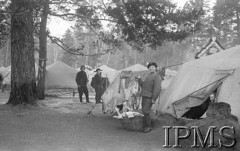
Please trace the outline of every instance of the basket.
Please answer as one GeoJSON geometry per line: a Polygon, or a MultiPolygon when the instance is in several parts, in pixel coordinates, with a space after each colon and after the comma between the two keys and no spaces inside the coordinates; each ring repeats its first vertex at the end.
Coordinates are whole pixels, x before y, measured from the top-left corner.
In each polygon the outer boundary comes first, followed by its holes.
{"type": "Polygon", "coordinates": [[[131,131],[138,131],[142,129],[143,127],[143,117],[139,116],[136,116],[132,118],[124,118],[120,120],[121,123],[124,128],[131,131]]]}

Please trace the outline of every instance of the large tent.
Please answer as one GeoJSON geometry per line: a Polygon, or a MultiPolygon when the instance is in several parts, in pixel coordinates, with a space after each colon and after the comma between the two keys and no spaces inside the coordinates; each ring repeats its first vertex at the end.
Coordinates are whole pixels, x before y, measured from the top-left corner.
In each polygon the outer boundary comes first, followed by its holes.
{"type": "Polygon", "coordinates": [[[178,73],[174,70],[171,70],[167,68],[165,71],[165,73],[168,77],[170,76],[174,76],[178,73]]]}
{"type": "MultiPolygon", "coordinates": [[[[85,70],[86,74],[88,75],[92,72],[90,70],[86,69],[85,70]]],[[[74,70],[78,71],[76,72],[78,72],[82,69],[78,68],[74,70]]]]}
{"type": "MultiPolygon", "coordinates": [[[[5,68],[6,67],[0,67],[0,74],[2,74],[3,75],[5,84],[6,84],[10,85],[11,83],[11,65],[9,65],[9,66],[5,68]]],[[[38,66],[35,62],[35,73],[37,76],[38,70],[38,66]]]]}
{"type": "MultiPolygon", "coordinates": [[[[121,101],[123,101],[126,96],[126,94],[123,94],[127,91],[125,90],[120,90],[126,88],[123,88],[125,84],[125,79],[122,79],[121,76],[122,72],[125,71],[132,71],[131,74],[130,80],[129,81],[130,85],[135,81],[135,77],[139,75],[141,76],[142,80],[144,80],[149,72],[149,70],[145,67],[139,64],[137,64],[119,71],[115,78],[103,95],[102,97],[103,101],[103,112],[113,112],[116,105],[121,103],[121,101]]],[[[167,74],[170,72],[168,72],[162,82],[162,91],[163,91],[167,88],[170,83],[170,82],[175,74],[167,74]]],[[[153,109],[158,109],[158,107],[159,103],[157,101],[153,107],[153,109]]],[[[176,73],[176,71],[173,72],[176,73]]]]}
{"type": "Polygon", "coordinates": [[[0,72],[5,70],[6,68],[2,66],[1,68],[0,66],[0,72]]]}
{"type": "MultiPolygon", "coordinates": [[[[124,71],[122,72],[118,72],[118,73],[114,80],[107,89],[102,96],[103,104],[102,108],[104,113],[109,112],[113,112],[116,105],[122,103],[125,99],[127,97],[126,94],[126,90],[127,92],[130,88],[131,90],[131,86],[135,80],[136,75],[140,75],[142,78],[144,80],[148,72],[148,70],[144,70],[146,71],[139,71],[131,72],[129,75],[129,77],[128,82],[125,78],[121,78],[121,76],[124,71]],[[128,83],[128,88],[124,87],[126,86],[126,83],[128,83]]],[[[128,73],[131,70],[127,70],[128,73]]]]}
{"type": "Polygon", "coordinates": [[[240,117],[240,111],[239,113],[240,104],[239,100],[240,96],[240,46],[237,46],[206,57],[185,63],[178,72],[176,76],[160,99],[159,110],[164,113],[169,113],[179,118],[192,107],[197,106],[203,103],[209,96],[213,91],[217,89],[217,98],[216,98],[218,102],[225,102],[231,104],[232,113],[238,117],[240,117]]]}
{"type": "Polygon", "coordinates": [[[59,89],[60,88],[77,88],[77,85],[75,81],[76,76],[77,72],[75,69],[60,61],[58,61],[48,66],[47,67],[45,82],[45,87],[48,88],[55,88],[59,89]]]}
{"type": "Polygon", "coordinates": [[[11,83],[10,80],[11,79],[10,74],[11,70],[11,66],[7,67],[6,68],[4,67],[0,67],[0,73],[3,77],[5,79],[3,79],[5,84],[10,84],[11,83]]]}
{"type": "Polygon", "coordinates": [[[137,64],[133,65],[129,67],[125,68],[119,71],[143,71],[148,70],[148,68],[140,64],[137,64]]]}
{"type": "MultiPolygon", "coordinates": [[[[166,68],[164,80],[162,82],[162,89],[166,89],[170,83],[172,79],[172,77],[174,77],[175,76],[177,72],[173,70],[167,69],[166,68]]],[[[124,69],[120,70],[119,73],[122,71],[126,71],[139,72],[143,72],[141,71],[147,72],[148,70],[148,68],[140,64],[137,64],[133,65],[124,69]]]]}
{"type": "Polygon", "coordinates": [[[111,83],[114,79],[117,73],[117,70],[116,70],[105,65],[101,65],[103,66],[100,66],[100,69],[104,70],[102,72],[102,77],[108,77],[108,78],[111,83]]]}
{"type": "MultiPolygon", "coordinates": [[[[99,69],[103,70],[102,73],[102,77],[106,77],[108,78],[110,83],[113,81],[117,74],[118,73],[117,70],[116,70],[105,65],[103,65],[97,68],[101,68],[99,69]]],[[[90,84],[93,76],[94,78],[94,75],[97,73],[93,71],[97,70],[95,69],[93,70],[88,72],[88,76],[89,82],[90,84]]]]}

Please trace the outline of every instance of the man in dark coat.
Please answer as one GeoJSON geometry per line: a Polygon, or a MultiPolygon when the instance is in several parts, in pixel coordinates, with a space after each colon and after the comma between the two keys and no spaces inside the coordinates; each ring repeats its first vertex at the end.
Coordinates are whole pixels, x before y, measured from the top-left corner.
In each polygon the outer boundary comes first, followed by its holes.
{"type": "Polygon", "coordinates": [[[3,76],[1,74],[0,72],[0,87],[3,81],[3,76]]]}
{"type": "Polygon", "coordinates": [[[94,77],[95,82],[94,87],[96,94],[95,96],[96,104],[101,103],[101,98],[103,91],[103,81],[101,75],[101,71],[103,71],[99,68],[97,68],[95,72],[96,72],[95,76],[94,77]]]}
{"type": "Polygon", "coordinates": [[[103,92],[101,93],[104,93],[109,86],[110,84],[108,77],[102,77],[103,88],[103,92]]]}
{"type": "Polygon", "coordinates": [[[83,93],[85,94],[86,98],[86,102],[89,102],[89,94],[87,86],[88,80],[87,75],[85,71],[85,66],[82,65],[81,67],[81,71],[78,72],[76,78],[76,82],[78,86],[78,89],[80,102],[82,102],[82,97],[83,93]]]}
{"type": "Polygon", "coordinates": [[[155,103],[160,94],[161,90],[161,83],[162,81],[160,75],[156,72],[157,66],[157,64],[153,62],[152,62],[148,64],[148,68],[150,71],[150,72],[146,77],[144,81],[143,82],[139,75],[138,78],[139,85],[142,87],[142,93],[141,91],[142,99],[142,111],[144,115],[143,120],[143,132],[145,132],[146,133],[151,131],[152,129],[152,127],[150,113],[152,105],[155,103]]]}
{"type": "Polygon", "coordinates": [[[2,88],[2,92],[5,90],[1,87],[3,87],[3,82],[4,78],[3,77],[1,74],[0,72],[0,88],[2,88]]]}

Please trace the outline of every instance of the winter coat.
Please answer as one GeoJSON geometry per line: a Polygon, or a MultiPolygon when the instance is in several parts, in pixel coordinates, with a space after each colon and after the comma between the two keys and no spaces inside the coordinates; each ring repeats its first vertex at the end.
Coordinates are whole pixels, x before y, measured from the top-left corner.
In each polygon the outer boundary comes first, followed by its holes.
{"type": "Polygon", "coordinates": [[[103,85],[103,81],[101,75],[97,74],[95,74],[95,77],[94,75],[96,85],[103,85]]]}
{"type": "Polygon", "coordinates": [[[162,81],[160,76],[157,72],[155,73],[149,73],[146,77],[144,81],[141,80],[143,79],[139,79],[138,81],[140,86],[141,86],[142,90],[141,94],[143,98],[144,97],[150,98],[154,101],[156,101],[160,94],[161,90],[161,83],[162,81]]]}
{"type": "Polygon", "coordinates": [[[78,86],[86,86],[88,81],[88,79],[85,71],[79,71],[76,76],[76,82],[78,86]]]}
{"type": "Polygon", "coordinates": [[[4,79],[2,75],[0,73],[0,85],[2,83],[4,79]]]}

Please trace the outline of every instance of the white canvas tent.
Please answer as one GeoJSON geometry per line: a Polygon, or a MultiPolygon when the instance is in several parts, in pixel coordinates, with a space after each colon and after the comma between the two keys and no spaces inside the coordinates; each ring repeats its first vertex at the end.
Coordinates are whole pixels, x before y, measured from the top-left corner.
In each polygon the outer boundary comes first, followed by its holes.
{"type": "MultiPolygon", "coordinates": [[[[102,77],[108,77],[110,83],[112,82],[117,75],[118,72],[116,72],[118,71],[105,65],[101,65],[103,66],[97,67],[100,68],[102,71],[103,69],[102,73],[102,77]]],[[[93,70],[88,72],[88,76],[89,82],[90,84],[93,76],[94,78],[94,75],[97,73],[93,71],[97,70],[95,69],[93,70]]]]}
{"type": "MultiPolygon", "coordinates": [[[[9,84],[10,86],[11,82],[11,65],[7,67],[6,68],[2,67],[1,66],[0,73],[3,75],[5,84],[9,84]]],[[[38,70],[38,66],[35,62],[35,73],[37,77],[38,70]]]]}
{"type": "MultiPolygon", "coordinates": [[[[144,71],[139,71],[131,72],[128,83],[128,88],[125,87],[126,83],[126,79],[121,77],[122,72],[119,72],[113,81],[109,86],[102,96],[103,104],[102,109],[104,113],[113,112],[116,105],[121,103],[126,100],[124,99],[129,96],[129,94],[131,88],[131,86],[134,82],[137,75],[141,75],[142,79],[144,80],[146,76],[149,71],[147,70],[144,71]],[[126,94],[127,93],[128,93],[128,95],[126,94]]],[[[128,69],[127,71],[129,71],[128,69]]]]}
{"type": "Polygon", "coordinates": [[[105,65],[101,65],[103,66],[98,67],[103,70],[102,73],[102,77],[108,77],[110,83],[113,81],[117,74],[117,70],[116,70],[105,65]]]}
{"type": "Polygon", "coordinates": [[[11,70],[11,66],[8,67],[4,68],[6,67],[1,67],[0,72],[0,74],[3,76],[4,80],[5,85],[6,84],[10,84],[11,82],[10,83],[11,78],[10,74],[11,70]]]}
{"type": "MultiPolygon", "coordinates": [[[[85,69],[86,74],[88,75],[91,71],[87,69],[85,69]]],[[[78,71],[76,72],[78,72],[82,69],[78,68],[74,70],[78,71]]]]}
{"type": "Polygon", "coordinates": [[[77,85],[75,81],[76,76],[77,72],[75,69],[60,61],[58,61],[48,66],[47,67],[45,83],[45,87],[48,88],[77,88],[77,85]]]}
{"type": "Polygon", "coordinates": [[[164,113],[169,113],[179,118],[191,107],[197,106],[203,103],[216,88],[218,89],[217,98],[217,102],[225,102],[231,104],[232,113],[239,118],[240,116],[239,107],[240,109],[240,100],[239,102],[240,94],[240,46],[237,46],[218,53],[196,60],[185,63],[182,67],[178,72],[176,76],[160,99],[160,103],[159,110],[164,113]]]}
{"type": "MultiPolygon", "coordinates": [[[[84,65],[85,67],[85,71],[89,71],[94,70],[88,65],[84,65]]],[[[80,71],[80,68],[75,69],[78,71],[80,71]]]]}
{"type": "MultiPolygon", "coordinates": [[[[170,83],[172,79],[172,77],[174,77],[175,76],[177,72],[173,70],[167,69],[166,68],[164,80],[162,82],[162,89],[166,89],[170,83]]],[[[135,65],[128,67],[119,71],[119,73],[122,71],[131,71],[135,72],[146,71],[147,73],[148,69],[148,68],[140,64],[135,64],[135,65]]]]}
{"type": "Polygon", "coordinates": [[[132,72],[137,71],[143,71],[148,70],[148,68],[140,64],[137,64],[133,65],[129,67],[125,68],[119,71],[134,71],[132,72]]]}
{"type": "MultiPolygon", "coordinates": [[[[119,91],[123,86],[125,82],[125,79],[119,78],[121,77],[121,73],[122,71],[118,71],[118,73],[117,75],[106,91],[103,95],[102,97],[103,101],[103,112],[113,112],[116,105],[120,103],[124,100],[126,90],[122,90],[122,93],[119,91]],[[119,83],[123,82],[122,83],[122,84],[119,83]]],[[[137,69],[139,70],[140,71],[135,71],[137,70],[136,66],[132,67],[134,71],[128,69],[132,69],[131,68],[126,68],[127,70],[123,69],[123,71],[128,71],[132,71],[132,75],[130,79],[130,83],[134,83],[132,82],[135,81],[135,77],[138,75],[140,75],[142,79],[143,80],[144,80],[149,72],[149,71],[146,67],[137,69]]],[[[162,82],[162,84],[161,86],[163,91],[167,88],[174,75],[167,75],[162,82]]],[[[158,108],[158,102],[157,102],[153,105],[153,109],[157,110],[158,108]]],[[[140,66],[142,66],[141,64],[140,66]]]]}
{"type": "Polygon", "coordinates": [[[0,66],[0,72],[5,70],[6,68],[2,66],[1,68],[0,66]]]}
{"type": "Polygon", "coordinates": [[[170,76],[174,76],[178,73],[174,70],[166,69],[165,71],[165,75],[169,77],[170,76]]]}

